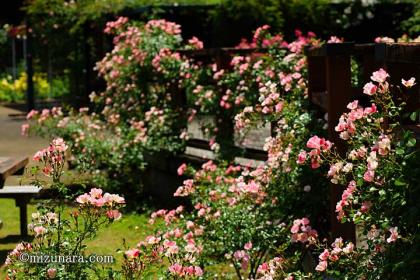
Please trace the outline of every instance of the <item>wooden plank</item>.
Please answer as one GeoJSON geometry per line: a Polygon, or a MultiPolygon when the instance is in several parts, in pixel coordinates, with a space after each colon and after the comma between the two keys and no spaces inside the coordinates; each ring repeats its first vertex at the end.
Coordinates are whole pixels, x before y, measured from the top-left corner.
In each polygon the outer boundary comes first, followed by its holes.
{"type": "Polygon", "coordinates": [[[398,62],[400,63],[405,62],[411,64],[415,64],[420,65],[420,43],[407,43],[389,44],[381,43],[375,45],[375,56],[378,61],[382,61],[385,60],[391,62],[398,62]]]}
{"type": "Polygon", "coordinates": [[[30,158],[26,157],[0,157],[0,188],[3,187],[5,181],[7,177],[12,175],[18,172],[24,168],[28,163],[30,158]]]}
{"type": "Polygon", "coordinates": [[[13,198],[21,196],[28,196],[36,194],[40,192],[41,188],[36,186],[30,185],[26,185],[24,186],[5,186],[4,188],[0,189],[0,198],[13,198]]]}
{"type": "MultiPolygon", "coordinates": [[[[308,70],[308,91],[309,99],[314,103],[320,106],[321,104],[317,103],[318,97],[317,93],[322,92],[326,92],[326,70],[325,57],[313,56],[307,56],[308,70]]],[[[321,106],[325,110],[326,108],[326,104],[325,106],[321,106]]]]}
{"type": "Polygon", "coordinates": [[[318,46],[310,46],[305,48],[305,54],[308,56],[317,57],[321,56],[322,57],[329,56],[350,55],[354,50],[354,43],[348,42],[346,43],[328,43],[318,46]]]}
{"type": "MultiPolygon", "coordinates": [[[[347,55],[328,55],[326,59],[327,110],[328,112],[328,137],[335,145],[338,151],[341,155],[345,155],[346,149],[345,142],[341,139],[335,130],[335,126],[338,124],[340,115],[346,111],[346,107],[352,98],[351,76],[350,55],[346,54],[347,55]]],[[[331,227],[333,238],[342,237],[346,240],[350,240],[355,242],[355,229],[354,224],[347,223],[343,224],[337,220],[335,211],[337,202],[340,200],[345,187],[333,184],[330,184],[330,205],[331,227]]],[[[340,52],[332,52],[336,54],[340,52]]]]}

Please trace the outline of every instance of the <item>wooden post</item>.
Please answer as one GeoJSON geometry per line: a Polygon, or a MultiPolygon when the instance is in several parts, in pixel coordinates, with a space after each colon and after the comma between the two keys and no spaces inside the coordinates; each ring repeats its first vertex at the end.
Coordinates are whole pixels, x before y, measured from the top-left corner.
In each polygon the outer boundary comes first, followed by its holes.
{"type": "Polygon", "coordinates": [[[26,34],[27,38],[26,41],[27,46],[26,59],[27,83],[27,108],[28,112],[33,109],[34,109],[35,105],[34,91],[33,74],[33,59],[32,38],[32,34],[29,21],[27,18],[26,25],[26,34]]]}
{"type": "MultiPolygon", "coordinates": [[[[347,111],[346,105],[352,101],[351,70],[350,52],[353,45],[337,44],[327,44],[326,55],[326,76],[327,98],[328,124],[328,137],[335,145],[338,151],[341,155],[345,155],[346,149],[345,142],[341,139],[335,130],[335,126],[338,124],[339,118],[343,112],[347,111]]],[[[354,225],[349,223],[343,224],[336,219],[337,213],[335,212],[336,204],[340,199],[345,187],[337,185],[331,184],[330,189],[331,211],[330,209],[331,219],[331,229],[333,238],[342,237],[346,240],[350,240],[355,241],[355,230],[354,225]]]]}
{"type": "Polygon", "coordinates": [[[85,23],[83,27],[83,39],[84,61],[84,69],[83,69],[85,77],[85,85],[80,97],[79,104],[77,104],[78,107],[82,107],[87,106],[89,102],[89,98],[88,97],[91,92],[92,88],[91,83],[92,85],[92,77],[93,79],[92,71],[93,67],[91,64],[91,50],[89,41],[90,29],[89,23],[85,23]]]}
{"type": "MultiPolygon", "coordinates": [[[[236,151],[234,141],[234,132],[233,115],[229,111],[219,108],[218,113],[216,116],[216,124],[218,130],[216,136],[216,142],[220,144],[220,152],[223,158],[230,160],[234,159],[236,151]]],[[[228,69],[230,66],[230,59],[231,57],[229,53],[223,49],[219,49],[216,55],[216,61],[218,69],[228,69]]],[[[225,89],[223,87],[218,94],[222,95],[225,93],[225,89]]]]}
{"type": "Polygon", "coordinates": [[[19,208],[20,214],[20,230],[21,236],[25,237],[28,236],[27,221],[27,207],[28,199],[23,197],[19,198],[16,198],[16,206],[20,207],[19,208]]]}

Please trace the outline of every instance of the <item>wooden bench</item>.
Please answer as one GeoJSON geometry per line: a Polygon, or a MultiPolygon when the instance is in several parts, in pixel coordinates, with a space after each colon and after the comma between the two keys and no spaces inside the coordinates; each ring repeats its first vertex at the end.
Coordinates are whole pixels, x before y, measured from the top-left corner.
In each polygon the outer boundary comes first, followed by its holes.
{"type": "Polygon", "coordinates": [[[27,204],[29,203],[30,199],[37,195],[40,191],[40,188],[35,186],[5,186],[4,188],[4,183],[7,177],[17,174],[21,175],[29,161],[28,157],[0,157],[0,198],[11,198],[15,199],[16,206],[20,208],[20,231],[22,236],[28,236],[27,225],[27,204]]]}
{"type": "Polygon", "coordinates": [[[36,196],[40,192],[41,188],[36,186],[32,186],[6,186],[0,190],[0,198],[11,198],[15,199],[16,206],[20,208],[20,232],[22,236],[28,236],[27,223],[27,205],[31,199],[36,196]]]}

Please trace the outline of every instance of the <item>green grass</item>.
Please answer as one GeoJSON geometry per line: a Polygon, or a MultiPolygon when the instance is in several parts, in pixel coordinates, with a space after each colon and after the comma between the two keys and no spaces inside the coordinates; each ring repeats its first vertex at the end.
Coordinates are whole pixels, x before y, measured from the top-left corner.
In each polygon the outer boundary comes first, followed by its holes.
{"type": "MultiPolygon", "coordinates": [[[[95,239],[87,242],[88,248],[88,253],[99,255],[113,255],[116,261],[114,265],[117,269],[121,263],[123,256],[117,253],[117,249],[123,249],[123,239],[126,240],[127,245],[134,246],[146,236],[152,233],[154,229],[148,222],[149,215],[145,214],[125,214],[120,220],[115,222],[109,226],[100,230],[95,239]]],[[[20,233],[19,208],[16,207],[13,199],[0,199],[0,218],[3,222],[3,227],[0,231],[0,262],[3,264],[7,255],[22,239],[19,235],[20,233]]],[[[36,211],[36,202],[28,205],[28,221],[31,221],[31,213],[36,211]]],[[[5,268],[2,264],[0,271],[0,279],[5,279],[5,268]]],[[[29,238],[24,241],[31,241],[33,238],[29,238]]]]}

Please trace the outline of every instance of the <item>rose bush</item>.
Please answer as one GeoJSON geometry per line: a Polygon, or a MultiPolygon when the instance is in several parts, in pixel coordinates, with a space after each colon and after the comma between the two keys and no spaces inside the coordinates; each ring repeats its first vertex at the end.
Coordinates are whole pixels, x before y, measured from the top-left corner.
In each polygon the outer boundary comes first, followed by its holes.
{"type": "Polygon", "coordinates": [[[124,198],[115,194],[103,193],[102,189],[94,188],[88,193],[82,194],[75,199],[76,205],[71,212],[68,218],[64,218],[64,199],[71,199],[72,195],[66,195],[67,191],[61,180],[63,174],[67,145],[61,138],[55,138],[49,147],[37,152],[33,159],[42,165],[33,169],[35,178],[34,184],[58,191],[57,199],[44,202],[38,207],[38,211],[32,214],[32,222],[27,226],[34,235],[34,240],[29,243],[25,242],[19,243],[13,251],[9,253],[6,260],[7,274],[8,279],[84,279],[97,270],[94,263],[86,262],[55,262],[43,263],[42,256],[60,256],[71,259],[73,255],[79,258],[87,258],[86,247],[86,241],[95,237],[99,228],[121,218],[120,208],[126,204],[124,198]],[[50,179],[48,184],[41,180],[39,172],[50,179]],[[27,254],[28,257],[21,259],[21,254],[27,254]],[[30,256],[34,261],[24,261],[29,260],[30,256]]]}
{"type": "Polygon", "coordinates": [[[152,223],[160,216],[164,221],[164,227],[154,235],[139,243],[136,248],[127,250],[128,263],[134,263],[128,273],[151,273],[157,264],[161,271],[169,277],[189,278],[198,276],[186,272],[188,268],[198,266],[206,278],[217,277],[213,267],[230,265],[232,268],[221,277],[231,277],[235,274],[238,279],[253,279],[262,274],[270,258],[280,252],[288,259],[284,264],[284,271],[288,272],[302,269],[302,261],[309,252],[308,245],[313,246],[317,243],[318,232],[309,227],[309,218],[302,219],[302,232],[297,231],[292,226],[292,221],[302,217],[309,217],[325,236],[327,221],[322,213],[326,211],[326,198],[325,194],[327,182],[320,180],[322,173],[298,164],[296,158],[313,130],[323,132],[324,120],[316,118],[307,99],[305,59],[302,53],[303,46],[309,42],[318,43],[312,36],[306,37],[299,33],[297,41],[288,44],[276,36],[270,35],[265,27],[256,31],[255,43],[268,42],[269,49],[267,54],[256,59],[237,57],[232,58],[233,67],[232,72],[214,74],[229,87],[217,105],[224,109],[240,111],[241,106],[246,108],[235,118],[237,130],[244,133],[250,126],[264,123],[275,123],[274,135],[268,139],[265,148],[268,152],[268,161],[256,168],[236,166],[229,164],[217,164],[211,161],[204,164],[201,170],[196,170],[184,164],[179,167],[178,174],[192,176],[175,192],[174,196],[189,197],[194,209],[190,212],[181,212],[179,208],[172,210],[160,210],[152,214],[152,223]],[[151,251],[142,249],[145,244],[153,245],[151,251]],[[240,102],[234,102],[237,98],[241,99],[245,92],[248,96],[240,102]],[[145,258],[154,260],[153,265],[149,266],[145,258]],[[139,250],[138,254],[132,256],[133,250],[139,250]],[[251,98],[255,99],[254,106],[245,106],[253,104],[251,98]],[[173,244],[173,249],[164,244],[173,244]],[[293,235],[289,232],[293,228],[293,235]]]}
{"type": "MultiPolygon", "coordinates": [[[[372,74],[371,80],[362,89],[374,102],[364,107],[360,101],[351,102],[335,128],[348,146],[348,154],[338,154],[333,143],[325,139],[326,120],[311,105],[308,99],[306,59],[303,53],[304,46],[321,44],[312,32],[305,35],[296,30],[296,41],[286,43],[282,36],[270,34],[268,25],[256,30],[252,43],[242,41],[240,48],[263,47],[264,53],[232,57],[230,69],[219,69],[216,64],[205,65],[188,58],[180,49],[198,49],[204,47],[196,37],[182,44],[179,25],[156,19],[145,24],[129,23],[125,18],[107,24],[106,32],[114,34],[115,49],[98,64],[97,69],[107,83],[106,91],[90,96],[95,104],[94,113],[87,114],[87,109],[63,115],[60,109],[31,113],[28,117],[40,125],[31,126],[40,133],[57,135],[69,140],[76,165],[114,183],[117,188],[132,194],[138,183],[133,173],[145,165],[143,156],[154,151],[182,152],[187,138],[186,123],[197,115],[213,113],[217,116],[234,117],[236,131],[244,137],[251,127],[272,125],[272,136],[266,139],[267,160],[257,167],[239,166],[222,160],[206,162],[199,170],[183,163],[177,171],[185,180],[175,193],[175,197],[187,197],[192,204],[170,210],[162,209],[153,213],[150,222],[158,225],[156,232],[134,246],[125,246],[123,267],[114,273],[127,279],[157,276],[172,279],[199,278],[216,278],[222,270],[221,277],[245,279],[323,279],[327,277],[351,279],[409,278],[415,276],[418,256],[418,205],[418,155],[415,138],[402,125],[403,94],[390,94],[397,89],[387,83],[388,73],[382,69],[372,74]],[[339,237],[331,244],[328,228],[328,186],[329,182],[347,186],[336,209],[338,220],[355,222],[361,230],[360,247],[339,237]],[[183,108],[180,91],[186,93],[187,112],[183,108]],[[130,184],[121,179],[122,175],[129,175],[130,184]]],[[[210,143],[214,151],[225,144],[215,127],[206,127],[212,138],[210,143]]],[[[407,92],[417,81],[413,78],[401,81],[407,92]]],[[[114,219],[120,216],[114,209],[107,209],[107,216],[114,219]]],[[[89,204],[91,195],[86,194],[77,200],[89,204]]],[[[50,163],[45,160],[44,173],[51,174],[50,163]]],[[[340,39],[332,37],[329,43],[339,43],[340,39]]]]}
{"type": "Polygon", "coordinates": [[[186,125],[186,115],[183,109],[181,90],[186,90],[202,76],[199,67],[189,59],[177,52],[178,49],[191,49],[202,48],[202,43],[195,37],[186,43],[182,42],[180,25],[163,20],[152,20],[144,24],[136,22],[128,22],[128,18],[120,18],[116,21],[108,23],[104,31],[114,36],[114,49],[98,62],[96,69],[107,85],[103,92],[90,94],[94,109],[89,113],[88,108],[81,108],[78,112],[71,109],[54,108],[40,112],[33,111],[28,114],[29,123],[22,127],[23,134],[34,132],[43,136],[64,138],[72,148],[71,164],[80,170],[91,174],[94,182],[99,184],[108,190],[124,191],[127,185],[134,186],[128,190],[132,193],[141,193],[140,173],[145,165],[144,155],[163,150],[172,153],[178,153],[185,148],[184,138],[180,136],[186,125]]]}
{"type": "MultiPolygon", "coordinates": [[[[342,139],[346,141],[348,148],[346,155],[340,155],[322,138],[314,136],[308,140],[307,147],[311,149],[309,158],[314,169],[321,165],[329,165],[328,177],[332,183],[347,186],[336,206],[337,218],[341,221],[353,221],[361,231],[363,244],[356,255],[342,263],[338,270],[347,277],[390,278],[411,279],[416,273],[414,258],[418,257],[418,223],[415,218],[418,209],[417,200],[419,192],[417,187],[419,166],[418,162],[419,156],[415,137],[402,124],[404,99],[410,89],[415,83],[415,77],[402,81],[403,88],[393,86],[388,83],[389,74],[382,68],[372,74],[371,81],[364,86],[363,92],[371,98],[372,103],[366,107],[362,107],[357,100],[348,104],[349,112],[342,115],[335,129],[342,139]],[[347,266],[349,262],[366,265],[347,266]]],[[[326,274],[337,274],[337,268],[328,269],[326,261],[322,271],[326,270],[326,274]]]]}

